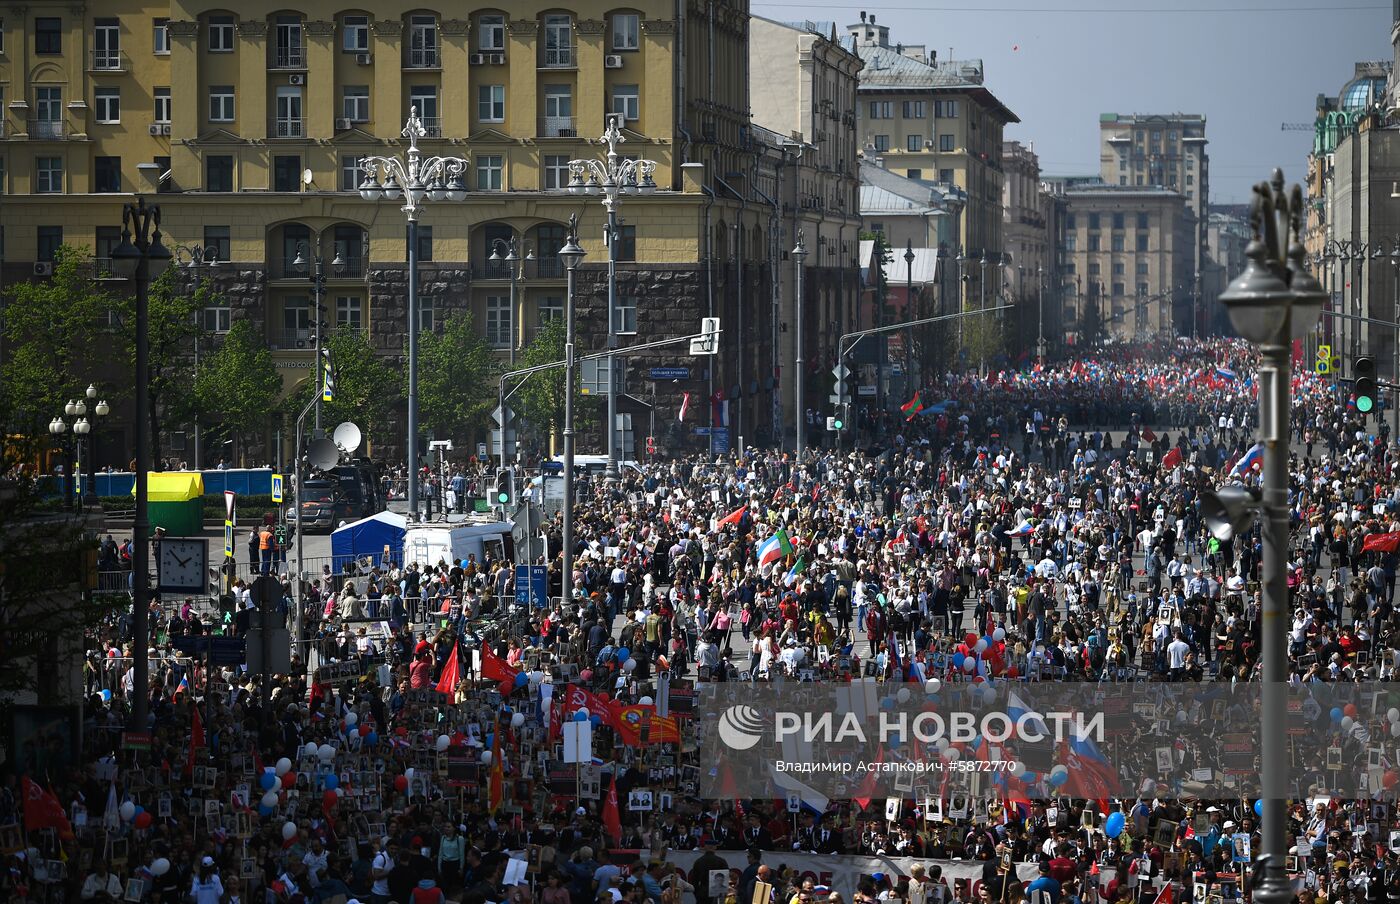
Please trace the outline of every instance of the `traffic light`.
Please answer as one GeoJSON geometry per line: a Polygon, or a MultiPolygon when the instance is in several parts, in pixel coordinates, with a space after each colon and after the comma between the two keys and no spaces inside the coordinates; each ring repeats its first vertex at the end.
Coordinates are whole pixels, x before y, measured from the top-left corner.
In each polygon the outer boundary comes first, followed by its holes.
{"type": "Polygon", "coordinates": [[[1367,414],[1375,408],[1377,395],[1376,366],[1374,358],[1367,356],[1359,356],[1353,362],[1354,391],[1356,410],[1362,414],[1367,414]]]}
{"type": "Polygon", "coordinates": [[[826,427],[829,432],[840,432],[844,426],[843,418],[839,416],[827,417],[826,422],[826,427]]]}
{"type": "Polygon", "coordinates": [[[513,469],[506,468],[498,470],[495,481],[495,502],[502,506],[507,506],[513,501],[514,495],[513,469]]]}

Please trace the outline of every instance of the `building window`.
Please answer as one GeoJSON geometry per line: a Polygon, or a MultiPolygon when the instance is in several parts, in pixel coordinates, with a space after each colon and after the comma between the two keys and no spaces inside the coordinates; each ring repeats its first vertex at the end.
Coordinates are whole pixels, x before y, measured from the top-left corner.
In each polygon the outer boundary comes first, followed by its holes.
{"type": "Polygon", "coordinates": [[[1144,276],[1148,275],[1148,263],[1145,261],[1137,261],[1135,267],[1135,273],[1139,276],[1144,276]]]}
{"type": "Polygon", "coordinates": [[[504,15],[490,14],[480,16],[478,26],[478,49],[484,51],[499,51],[505,48],[505,31],[506,27],[504,15]]]}
{"type": "Polygon", "coordinates": [[[922,180],[922,170],[917,168],[907,170],[907,178],[914,180],[922,180]]]}
{"type": "Polygon", "coordinates": [[[409,66],[415,68],[435,68],[440,66],[437,24],[436,17],[429,15],[415,15],[410,18],[410,47],[409,66]]]}
{"type": "Polygon", "coordinates": [[[207,28],[208,34],[208,51],[213,52],[232,52],[234,48],[234,17],[227,15],[209,16],[207,28]]]}
{"type": "Polygon", "coordinates": [[[1065,247],[1066,251],[1073,252],[1077,251],[1077,235],[1072,233],[1065,235],[1065,247]]]}
{"type": "Polygon", "coordinates": [[[1185,175],[1185,185],[1190,186],[1194,184],[1194,175],[1189,173],[1185,175]]]}
{"type": "Polygon", "coordinates": [[[273,191],[282,192],[295,192],[300,190],[302,184],[301,173],[302,175],[301,159],[299,155],[278,155],[273,157],[273,191]]]}
{"type": "Polygon", "coordinates": [[[502,190],[503,174],[503,157],[499,155],[482,155],[477,157],[477,190],[502,190]]]}
{"type": "Polygon", "coordinates": [[[546,118],[572,119],[572,104],[571,85],[545,85],[544,90],[544,114],[546,118]]]}
{"type": "Polygon", "coordinates": [[[568,165],[569,155],[545,155],[543,159],[544,177],[544,183],[543,188],[547,190],[561,190],[567,188],[570,177],[568,165]]]}
{"type": "Polygon", "coordinates": [[[362,328],[361,311],[361,298],[354,296],[339,296],[336,300],[336,327],[358,330],[362,328]]]}
{"type": "Polygon", "coordinates": [[[889,135],[874,135],[874,150],[878,152],[885,152],[889,150],[889,135]]]}
{"type": "Polygon", "coordinates": [[[1112,265],[1112,272],[1114,276],[1121,276],[1125,274],[1125,267],[1123,262],[1119,261],[1115,261],[1112,265]]]}
{"type": "Polygon", "coordinates": [[[1096,213],[1090,213],[1088,219],[1088,229],[1092,231],[1100,229],[1101,225],[1100,214],[1096,213]]]}
{"type": "Polygon", "coordinates": [[[888,119],[893,118],[893,101],[872,101],[868,103],[869,119],[888,119]]]}
{"type": "Polygon", "coordinates": [[[57,251],[63,242],[63,231],[61,226],[38,226],[36,234],[36,258],[42,262],[53,262],[57,251]]]}
{"type": "Polygon", "coordinates": [[[618,296],[614,309],[614,320],[615,332],[622,335],[633,334],[637,333],[638,301],[637,297],[623,296],[618,296]]]}
{"type": "Polygon", "coordinates": [[[902,107],[903,117],[907,119],[921,119],[925,118],[925,101],[904,101],[902,107]]]}
{"type": "Polygon", "coordinates": [[[623,116],[625,121],[635,121],[639,119],[639,87],[635,85],[615,85],[612,90],[612,113],[623,116]]]}
{"type": "Polygon", "coordinates": [[[218,262],[225,262],[231,260],[231,234],[230,227],[226,225],[205,225],[203,234],[204,244],[207,253],[212,250],[218,262]]]}
{"type": "Polygon", "coordinates": [[[1089,242],[1088,251],[1101,251],[1100,242],[1100,236],[1096,233],[1092,233],[1088,236],[1089,242]]]}
{"type": "Polygon", "coordinates": [[[168,18],[155,18],[153,22],[153,54],[170,54],[168,18]]]}
{"type": "Polygon", "coordinates": [[[612,16],[612,50],[619,51],[637,50],[639,46],[639,18],[638,14],[620,13],[612,16]]]}
{"type": "Polygon", "coordinates": [[[209,90],[209,122],[232,122],[235,116],[234,93],[234,86],[211,86],[209,90]]]}
{"type": "Polygon", "coordinates": [[[419,332],[433,332],[435,323],[435,306],[434,299],[430,296],[421,296],[419,302],[419,332]]]}
{"type": "Polygon", "coordinates": [[[1113,234],[1111,237],[1111,250],[1114,252],[1121,252],[1125,250],[1124,236],[1120,234],[1113,234]]]}
{"type": "Polygon", "coordinates": [[[934,101],[934,112],[935,118],[948,118],[952,119],[958,117],[958,101],[954,100],[934,101]]]}
{"type": "Polygon", "coordinates": [[[562,320],[564,315],[564,298],[556,296],[547,296],[540,299],[538,305],[538,326],[543,327],[553,321],[562,320]]]}
{"type": "Polygon", "coordinates": [[[53,156],[36,157],[37,185],[36,189],[38,193],[63,193],[63,165],[61,157],[53,156]]]}
{"type": "Polygon", "coordinates": [[[342,21],[342,49],[346,52],[356,53],[367,52],[369,48],[369,17],[361,15],[346,15],[342,21]]]}
{"type": "Polygon", "coordinates": [[[939,136],[939,148],[940,152],[951,152],[955,150],[956,146],[956,136],[949,134],[944,134],[939,136]]]}
{"type": "Polygon", "coordinates": [[[153,92],[153,112],[155,123],[169,124],[171,120],[171,87],[154,87],[153,92]]]}
{"type": "Polygon", "coordinates": [[[1123,283],[1119,282],[1115,282],[1112,287],[1113,291],[1113,296],[1120,297],[1125,294],[1125,287],[1123,283]]]}
{"type": "Polygon", "coordinates": [[[433,230],[431,226],[420,224],[417,229],[418,247],[418,258],[419,262],[429,262],[433,261],[433,230]]]}
{"type": "Polygon", "coordinates": [[[906,136],[906,150],[910,152],[917,152],[923,150],[923,140],[922,135],[912,134],[906,136]]]}
{"type": "Polygon", "coordinates": [[[596,395],[601,395],[607,393],[610,382],[610,359],[606,358],[585,359],[580,362],[580,386],[582,391],[596,395]]]}
{"type": "Polygon", "coordinates": [[[572,16],[565,14],[556,14],[544,16],[545,44],[545,52],[544,65],[550,67],[569,67],[574,65],[572,44],[573,28],[572,16]]]}
{"type": "Polygon", "coordinates": [[[340,190],[352,192],[358,191],[359,184],[362,180],[363,175],[360,168],[358,155],[341,155],[341,169],[340,190]]]}
{"type": "Polygon", "coordinates": [[[1149,250],[1149,236],[1145,233],[1140,233],[1136,235],[1136,242],[1135,247],[1138,252],[1145,252],[1149,250]]]}
{"type": "Polygon", "coordinates": [[[59,54],[63,51],[61,47],[62,29],[62,19],[55,17],[38,17],[34,20],[35,38],[35,54],[59,54]]]}
{"type": "Polygon", "coordinates": [[[489,296],[486,301],[486,342],[494,348],[506,348],[510,347],[512,334],[511,323],[511,308],[509,296],[489,296]]]}
{"type": "Polygon", "coordinates": [[[1112,213],[1112,228],[1116,230],[1121,230],[1125,228],[1125,218],[1123,213],[1119,212],[1112,213]]]}
{"type": "Polygon", "coordinates": [[[948,168],[946,169],[940,169],[938,179],[939,182],[949,185],[953,185],[955,181],[955,174],[953,169],[948,168]]]}
{"type": "Polygon", "coordinates": [[[205,192],[233,192],[233,157],[229,155],[212,155],[205,158],[206,169],[205,192]]]}
{"type": "Polygon", "coordinates": [[[437,87],[433,85],[410,86],[409,97],[409,104],[411,108],[416,108],[418,112],[424,128],[429,137],[440,137],[441,131],[438,102],[437,87]]]}
{"type": "Polygon", "coordinates": [[[342,117],[356,123],[369,122],[369,91],[368,86],[345,86],[342,90],[342,117]]]}
{"type": "Polygon", "coordinates": [[[217,305],[204,308],[201,312],[201,320],[204,331],[215,333],[225,333],[229,331],[231,323],[231,308],[227,305],[217,305]]]}
{"type": "Polygon", "coordinates": [[[116,124],[120,122],[120,88],[113,86],[103,86],[95,89],[94,96],[95,114],[97,122],[107,124],[116,124]]]}
{"type": "Polygon", "coordinates": [[[480,85],[478,89],[478,119],[482,122],[505,122],[505,89],[503,85],[480,85]]]}
{"type": "Polygon", "coordinates": [[[116,156],[96,156],[94,160],[94,170],[93,191],[100,193],[115,193],[121,191],[121,158],[116,156]]]}
{"type": "Polygon", "coordinates": [[[618,237],[617,260],[625,262],[636,262],[636,225],[621,225],[618,231],[618,237]]]}
{"type": "Polygon", "coordinates": [[[1090,276],[1098,276],[1101,272],[1101,268],[1099,263],[1095,261],[1096,262],[1090,262],[1088,270],[1090,276]]]}

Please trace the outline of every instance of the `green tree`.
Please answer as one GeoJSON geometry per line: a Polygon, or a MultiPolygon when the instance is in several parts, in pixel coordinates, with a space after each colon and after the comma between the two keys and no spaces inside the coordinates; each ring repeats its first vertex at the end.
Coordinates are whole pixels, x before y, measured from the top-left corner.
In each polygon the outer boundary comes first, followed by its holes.
{"type": "MultiPolygon", "coordinates": [[[[561,433],[564,423],[565,391],[564,367],[557,368],[531,375],[515,397],[517,410],[545,437],[561,433]]],[[[562,319],[553,319],[538,330],[532,343],[526,348],[520,361],[520,367],[525,368],[564,360],[566,327],[562,319]]],[[[586,397],[581,392],[581,366],[576,371],[573,403],[576,434],[591,425],[591,407],[585,404],[586,397]]]]}
{"type": "MultiPolygon", "coordinates": [[[[162,458],[161,431],[167,422],[181,423],[193,419],[197,409],[195,404],[193,347],[196,341],[203,338],[204,330],[197,317],[198,312],[218,301],[218,296],[206,279],[191,292],[176,268],[170,267],[152,283],[148,296],[148,388],[152,462],[162,458]]],[[[134,343],[134,317],[127,331],[134,343]]]]}
{"type": "MultiPolygon", "coordinates": [[[[375,352],[365,331],[348,326],[339,328],[323,339],[323,348],[329,351],[334,375],[334,400],[322,403],[322,425],[328,432],[341,422],[350,421],[355,423],[367,437],[386,432],[390,413],[400,398],[401,379],[393,367],[375,352]]],[[[284,409],[291,418],[295,418],[311,399],[316,389],[316,381],[311,379],[302,384],[288,397],[284,409]]]]}
{"type": "Polygon", "coordinates": [[[1091,292],[1085,299],[1083,304],[1082,317],[1079,340],[1081,344],[1094,348],[1099,346],[1105,335],[1105,325],[1103,319],[1098,295],[1091,292]]]}
{"type": "Polygon", "coordinates": [[[194,382],[194,397],[202,416],[213,423],[211,433],[225,432],[234,442],[236,458],[241,462],[243,437],[246,433],[266,427],[281,389],[281,382],[266,343],[248,319],[234,322],[220,347],[202,360],[194,382]]]}
{"type": "MultiPolygon", "coordinates": [[[[490,349],[477,331],[470,312],[460,312],[447,317],[441,332],[422,333],[419,342],[419,377],[418,396],[421,424],[441,436],[465,438],[475,435],[496,403],[498,368],[490,349]]],[[[407,374],[403,391],[407,392],[407,374]]]]}
{"type": "Polygon", "coordinates": [[[75,397],[115,361],[119,368],[131,367],[131,342],[126,332],[108,327],[114,317],[120,323],[130,322],[131,299],[103,291],[93,280],[91,258],[86,250],[63,245],[55,252],[53,277],[46,280],[11,284],[0,321],[0,340],[5,348],[4,363],[0,367],[0,408],[10,432],[31,435],[43,434],[46,422],[61,412],[66,401],[75,397]]]}

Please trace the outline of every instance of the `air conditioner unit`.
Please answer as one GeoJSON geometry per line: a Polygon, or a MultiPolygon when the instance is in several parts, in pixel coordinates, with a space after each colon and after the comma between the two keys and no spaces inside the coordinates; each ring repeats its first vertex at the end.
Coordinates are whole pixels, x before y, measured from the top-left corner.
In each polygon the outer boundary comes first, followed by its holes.
{"type": "Polygon", "coordinates": [[[160,135],[161,133],[161,125],[152,123],[149,127],[149,134],[153,136],[160,135]]]}
{"type": "Polygon", "coordinates": [[[296,346],[299,350],[307,348],[306,340],[302,339],[298,339],[296,342],[296,346]]]}
{"type": "Polygon", "coordinates": [[[351,119],[337,119],[335,122],[335,128],[342,131],[352,129],[351,119]]]}
{"type": "Polygon", "coordinates": [[[36,276],[52,276],[53,270],[53,266],[52,262],[35,262],[33,265],[33,274],[36,276]]]}
{"type": "Polygon", "coordinates": [[[505,53],[493,53],[487,55],[491,64],[496,65],[501,65],[505,63],[505,53]]]}
{"type": "Polygon", "coordinates": [[[161,134],[168,137],[171,133],[171,126],[169,123],[161,124],[161,134]]]}
{"type": "Polygon", "coordinates": [[[613,69],[622,68],[623,64],[623,57],[620,55],[605,55],[605,68],[613,69]]]}
{"type": "Polygon", "coordinates": [[[289,76],[289,84],[295,86],[299,86],[304,84],[304,76],[300,74],[294,74],[289,76]]]}
{"type": "Polygon", "coordinates": [[[485,55],[480,53],[476,53],[469,56],[469,65],[481,65],[486,62],[485,55]]]}
{"type": "Polygon", "coordinates": [[[356,62],[360,65],[370,65],[373,61],[373,53],[358,53],[356,56],[356,62]]]}

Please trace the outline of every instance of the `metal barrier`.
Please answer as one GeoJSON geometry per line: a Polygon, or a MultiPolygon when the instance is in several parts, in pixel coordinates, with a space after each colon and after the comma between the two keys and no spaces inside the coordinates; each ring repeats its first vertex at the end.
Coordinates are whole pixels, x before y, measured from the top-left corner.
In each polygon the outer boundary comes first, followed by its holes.
{"type": "MultiPolygon", "coordinates": [[[[90,694],[104,690],[117,691],[134,662],[133,657],[109,657],[104,659],[92,669],[85,669],[84,682],[86,692],[90,694]]],[[[170,669],[172,675],[182,675],[193,676],[193,669],[196,664],[195,660],[185,656],[167,656],[153,650],[149,658],[151,665],[150,674],[155,675],[161,667],[170,669]]],[[[179,682],[176,677],[171,685],[172,690],[179,682]]]]}

